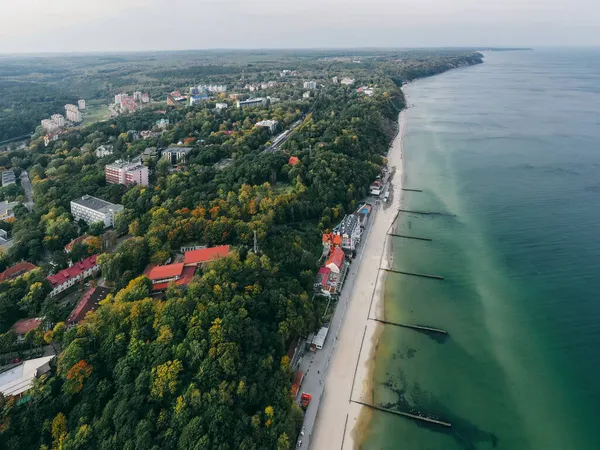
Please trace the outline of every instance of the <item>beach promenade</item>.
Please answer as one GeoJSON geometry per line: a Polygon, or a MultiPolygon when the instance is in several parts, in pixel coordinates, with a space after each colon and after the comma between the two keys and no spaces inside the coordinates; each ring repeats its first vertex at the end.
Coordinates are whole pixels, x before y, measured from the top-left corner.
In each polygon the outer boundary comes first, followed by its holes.
{"type": "Polygon", "coordinates": [[[363,254],[353,264],[357,263],[355,279],[345,285],[343,293],[347,297],[339,331],[333,343],[334,347],[325,375],[323,389],[319,404],[314,428],[309,444],[310,450],[333,449],[353,449],[360,439],[360,433],[357,432],[362,406],[349,400],[354,399],[370,404],[370,372],[380,324],[367,318],[371,317],[384,318],[382,310],[384,289],[385,272],[378,270],[381,266],[390,267],[387,233],[397,214],[401,204],[402,160],[402,140],[406,127],[406,111],[400,114],[400,130],[388,153],[388,167],[395,170],[391,183],[393,193],[388,203],[378,207],[366,239],[363,243],[363,254]]]}

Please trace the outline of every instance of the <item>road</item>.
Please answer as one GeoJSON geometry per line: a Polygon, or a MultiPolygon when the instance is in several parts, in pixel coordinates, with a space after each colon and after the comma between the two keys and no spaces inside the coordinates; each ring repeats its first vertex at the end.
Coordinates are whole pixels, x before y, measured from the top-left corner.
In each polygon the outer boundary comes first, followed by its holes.
{"type": "Polygon", "coordinates": [[[30,212],[33,208],[34,204],[32,190],[32,186],[27,172],[22,170],[20,177],[21,186],[24,190],[27,198],[25,205],[30,212]]]}
{"type": "Polygon", "coordinates": [[[263,153],[273,153],[281,148],[281,147],[293,134],[297,127],[301,125],[304,122],[305,118],[304,118],[293,123],[288,130],[288,134],[278,142],[276,144],[272,145],[263,151],[263,153]]]}
{"type": "Polygon", "coordinates": [[[297,399],[298,401],[303,391],[312,395],[312,399],[305,413],[304,423],[305,435],[298,438],[303,442],[296,448],[305,449],[310,449],[310,440],[317,416],[319,406],[325,387],[324,382],[331,357],[337,345],[337,338],[343,322],[348,301],[353,290],[356,277],[366,247],[373,223],[379,207],[372,201],[366,201],[373,205],[373,211],[364,231],[356,258],[352,262],[330,324],[328,335],[323,348],[314,353],[307,351],[300,364],[299,369],[305,374],[304,379],[298,393],[297,399]]]}

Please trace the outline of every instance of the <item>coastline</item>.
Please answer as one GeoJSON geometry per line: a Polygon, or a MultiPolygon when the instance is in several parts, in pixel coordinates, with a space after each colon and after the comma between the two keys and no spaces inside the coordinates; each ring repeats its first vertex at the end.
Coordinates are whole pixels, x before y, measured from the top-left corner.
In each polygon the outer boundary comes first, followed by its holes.
{"type": "Polygon", "coordinates": [[[391,241],[387,239],[387,234],[395,219],[402,200],[403,160],[403,141],[406,131],[407,109],[399,114],[399,130],[391,145],[387,155],[389,167],[394,169],[394,174],[390,181],[392,194],[388,203],[378,206],[373,216],[370,232],[365,242],[362,258],[356,276],[356,282],[349,287],[352,291],[349,295],[348,304],[327,374],[315,429],[310,444],[310,449],[353,449],[359,446],[370,419],[370,410],[349,400],[353,399],[368,403],[372,402],[372,378],[375,362],[375,355],[382,325],[368,318],[384,318],[385,272],[378,269],[384,265],[391,265],[391,241]]]}

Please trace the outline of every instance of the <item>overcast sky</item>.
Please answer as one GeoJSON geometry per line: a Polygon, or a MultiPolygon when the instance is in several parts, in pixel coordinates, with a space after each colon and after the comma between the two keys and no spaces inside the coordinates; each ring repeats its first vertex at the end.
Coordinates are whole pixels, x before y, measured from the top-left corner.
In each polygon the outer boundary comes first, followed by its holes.
{"type": "Polygon", "coordinates": [[[232,48],[383,47],[463,46],[600,46],[600,0],[0,0],[0,53],[36,52],[109,51],[232,48]]]}

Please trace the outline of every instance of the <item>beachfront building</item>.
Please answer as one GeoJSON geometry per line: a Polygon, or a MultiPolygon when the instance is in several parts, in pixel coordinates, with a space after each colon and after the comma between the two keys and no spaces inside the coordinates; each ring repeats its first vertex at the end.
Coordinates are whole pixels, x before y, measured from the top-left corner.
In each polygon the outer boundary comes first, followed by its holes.
{"type": "Polygon", "coordinates": [[[113,204],[104,200],[89,195],[85,195],[80,198],[71,201],[71,213],[76,221],[82,220],[89,224],[100,222],[104,223],[104,227],[106,228],[114,225],[116,215],[123,211],[124,207],[118,204],[113,204]]]}
{"type": "Polygon", "coordinates": [[[341,248],[346,252],[351,253],[355,252],[357,246],[360,242],[361,234],[361,230],[357,215],[346,215],[338,227],[333,232],[342,238],[341,248]]]}
{"type": "Polygon", "coordinates": [[[77,283],[95,274],[100,270],[100,266],[97,262],[97,255],[93,255],[80,261],[67,268],[60,271],[56,274],[48,276],[47,279],[53,289],[48,296],[53,297],[68,289],[77,283]]]}
{"type": "Polygon", "coordinates": [[[365,204],[361,206],[360,206],[355,213],[358,219],[361,228],[365,228],[372,210],[372,206],[369,204],[365,204]]]}

